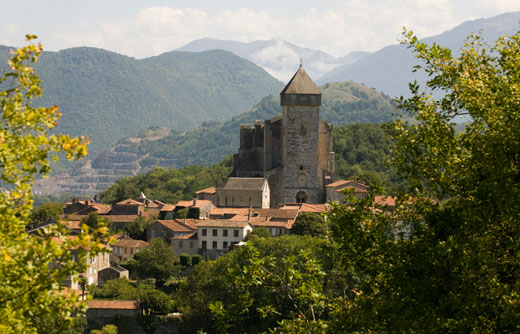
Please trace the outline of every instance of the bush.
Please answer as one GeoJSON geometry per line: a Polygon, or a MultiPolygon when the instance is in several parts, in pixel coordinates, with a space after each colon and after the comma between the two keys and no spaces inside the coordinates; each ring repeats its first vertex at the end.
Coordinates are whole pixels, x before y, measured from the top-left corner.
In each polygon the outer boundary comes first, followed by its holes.
{"type": "Polygon", "coordinates": [[[201,261],[202,263],[202,256],[198,254],[192,256],[191,261],[192,266],[194,266],[200,263],[201,261]]]}
{"type": "Polygon", "coordinates": [[[191,256],[188,254],[184,253],[180,255],[180,264],[184,267],[186,267],[191,266],[192,262],[191,256]]]}

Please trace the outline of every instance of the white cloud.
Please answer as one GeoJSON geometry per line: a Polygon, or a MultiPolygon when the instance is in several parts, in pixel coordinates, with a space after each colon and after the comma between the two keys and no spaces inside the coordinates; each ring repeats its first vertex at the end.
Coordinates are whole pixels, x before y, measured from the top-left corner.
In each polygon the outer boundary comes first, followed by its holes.
{"type": "MultiPolygon", "coordinates": [[[[520,0],[347,0],[341,1],[323,0],[322,7],[304,9],[289,17],[273,10],[255,10],[244,8],[218,10],[213,12],[195,8],[178,8],[167,6],[155,6],[139,10],[133,17],[115,18],[106,18],[101,22],[94,22],[83,19],[74,27],[54,35],[50,45],[56,49],[82,45],[89,45],[108,49],[139,58],[154,55],[177,48],[193,40],[206,37],[243,41],[277,38],[290,41],[300,46],[321,50],[336,56],[342,56],[357,50],[374,51],[387,45],[397,43],[403,26],[412,29],[420,37],[426,37],[440,33],[452,28],[466,20],[478,17],[488,17],[507,11],[520,10],[520,0]]],[[[278,55],[294,61],[292,55],[278,55]]],[[[13,25],[11,31],[17,27],[13,25]]]]}

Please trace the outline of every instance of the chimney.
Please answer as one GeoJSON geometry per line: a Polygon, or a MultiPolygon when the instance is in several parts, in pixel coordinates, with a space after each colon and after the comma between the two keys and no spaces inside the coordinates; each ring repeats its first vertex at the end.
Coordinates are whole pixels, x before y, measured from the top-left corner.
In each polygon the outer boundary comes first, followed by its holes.
{"type": "Polygon", "coordinates": [[[197,198],[194,198],[193,201],[193,206],[195,207],[197,204],[197,198]]]}

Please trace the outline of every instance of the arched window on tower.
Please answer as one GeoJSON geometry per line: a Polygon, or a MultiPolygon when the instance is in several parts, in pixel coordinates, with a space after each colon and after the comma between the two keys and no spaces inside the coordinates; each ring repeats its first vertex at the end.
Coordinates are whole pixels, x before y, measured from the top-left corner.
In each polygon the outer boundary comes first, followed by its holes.
{"type": "Polygon", "coordinates": [[[307,194],[303,191],[299,191],[296,195],[296,202],[299,203],[307,203],[307,194]]]}
{"type": "Polygon", "coordinates": [[[301,124],[300,129],[300,134],[301,136],[305,136],[307,133],[306,129],[304,124],[301,124]]]}

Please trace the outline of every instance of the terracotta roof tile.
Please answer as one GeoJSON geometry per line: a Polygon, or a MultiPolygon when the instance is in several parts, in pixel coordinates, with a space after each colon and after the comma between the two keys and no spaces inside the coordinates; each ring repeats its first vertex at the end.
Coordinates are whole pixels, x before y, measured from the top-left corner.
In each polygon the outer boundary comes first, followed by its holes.
{"type": "Polygon", "coordinates": [[[207,200],[196,200],[196,205],[194,206],[193,204],[193,200],[181,200],[175,205],[178,207],[192,207],[199,208],[206,205],[211,205],[212,203],[211,201],[207,200]]]}
{"type": "Polygon", "coordinates": [[[132,199],[127,199],[116,203],[116,205],[142,205],[144,204],[140,202],[132,199]]]}
{"type": "Polygon", "coordinates": [[[111,222],[120,223],[125,223],[132,222],[138,218],[140,216],[138,215],[104,215],[100,217],[102,217],[106,219],[111,222]]]}
{"type": "Polygon", "coordinates": [[[88,300],[87,303],[87,308],[92,309],[120,309],[135,310],[139,309],[139,301],[135,300],[88,300]]]}
{"type": "Polygon", "coordinates": [[[198,227],[221,227],[238,228],[242,228],[248,225],[248,221],[234,221],[223,219],[206,219],[197,224],[198,227]]]}
{"type": "Polygon", "coordinates": [[[210,194],[215,194],[216,192],[216,188],[214,187],[208,187],[210,188],[206,188],[201,190],[196,191],[195,194],[203,194],[201,193],[210,194]]]}
{"type": "Polygon", "coordinates": [[[185,240],[189,239],[194,240],[198,239],[197,236],[197,232],[193,232],[195,233],[191,233],[175,236],[170,238],[170,239],[177,240],[185,240]]]}
{"type": "Polygon", "coordinates": [[[124,238],[126,239],[121,239],[112,244],[112,246],[124,247],[135,248],[142,248],[147,247],[148,243],[142,240],[137,240],[129,238],[124,238]]]}
{"type": "Polygon", "coordinates": [[[177,205],[171,204],[166,204],[161,208],[160,212],[161,211],[167,212],[165,211],[171,212],[175,210],[176,206],[177,205]]]}
{"type": "Polygon", "coordinates": [[[156,223],[158,223],[162,225],[168,229],[174,232],[191,232],[193,231],[195,227],[191,228],[177,221],[173,220],[157,220],[156,223]]]}

